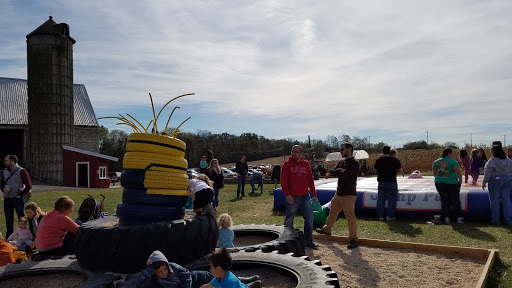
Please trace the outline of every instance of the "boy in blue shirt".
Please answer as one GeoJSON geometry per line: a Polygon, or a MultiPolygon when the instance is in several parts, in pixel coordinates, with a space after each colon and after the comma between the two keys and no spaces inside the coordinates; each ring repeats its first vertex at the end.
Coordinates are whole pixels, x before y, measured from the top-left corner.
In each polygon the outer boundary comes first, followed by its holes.
{"type": "Polygon", "coordinates": [[[262,282],[259,280],[249,283],[246,285],[244,284],[230,271],[232,263],[232,259],[229,251],[224,247],[216,250],[209,258],[210,271],[214,278],[210,283],[202,285],[201,288],[251,288],[262,287],[262,282]]]}
{"type": "MultiPolygon", "coordinates": [[[[176,263],[169,262],[163,253],[157,250],[150,255],[150,256],[146,263],[148,266],[136,283],[136,288],[156,288],[160,287],[169,288],[193,288],[208,285],[208,282],[213,281],[215,276],[209,272],[205,271],[192,270],[190,271],[176,263]]],[[[259,279],[258,274],[251,277],[241,277],[242,281],[247,282],[251,282],[249,285],[250,288],[261,287],[261,281],[254,281],[259,279]],[[253,282],[257,284],[257,286],[253,286],[253,282]]],[[[246,286],[214,286],[217,287],[248,287],[246,286]]]]}

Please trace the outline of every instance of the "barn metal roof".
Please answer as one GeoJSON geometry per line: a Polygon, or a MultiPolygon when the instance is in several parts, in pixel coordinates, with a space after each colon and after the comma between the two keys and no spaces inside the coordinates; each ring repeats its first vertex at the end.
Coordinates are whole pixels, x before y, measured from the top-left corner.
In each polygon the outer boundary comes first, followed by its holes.
{"type": "MultiPolygon", "coordinates": [[[[27,80],[21,79],[6,78],[0,77],[0,125],[28,125],[28,109],[27,105],[28,95],[28,90],[27,80]]],[[[74,84],[74,124],[78,126],[94,126],[98,127],[99,125],[87,92],[85,86],[82,84],[74,84]]]]}
{"type": "Polygon", "coordinates": [[[62,145],[62,147],[63,149],[75,152],[80,153],[87,155],[105,159],[117,162],[119,158],[115,157],[106,155],[89,151],[77,148],[71,147],[66,145],[62,145]]]}

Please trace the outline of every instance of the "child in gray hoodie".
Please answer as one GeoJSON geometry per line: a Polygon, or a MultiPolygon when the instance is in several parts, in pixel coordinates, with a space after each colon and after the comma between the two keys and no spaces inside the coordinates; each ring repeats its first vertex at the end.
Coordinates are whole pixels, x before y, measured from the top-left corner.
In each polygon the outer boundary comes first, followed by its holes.
{"type": "MultiPolygon", "coordinates": [[[[151,288],[155,287],[174,288],[190,288],[199,287],[204,284],[210,283],[215,278],[210,272],[195,270],[190,271],[177,263],[169,262],[163,253],[156,249],[150,256],[146,263],[148,265],[147,268],[138,280],[136,284],[136,288],[151,288]]],[[[239,277],[241,282],[255,284],[248,287],[261,287],[260,277],[257,275],[250,277],[239,277]]]]}
{"type": "Polygon", "coordinates": [[[506,157],[505,153],[501,146],[497,145],[493,145],[491,149],[493,156],[486,164],[484,170],[484,177],[481,188],[485,190],[487,183],[489,184],[489,195],[491,215],[491,224],[500,225],[500,201],[503,208],[503,212],[505,223],[508,225],[512,225],[512,202],[510,197],[512,188],[512,160],[506,157]]]}
{"type": "Polygon", "coordinates": [[[210,273],[205,271],[190,271],[176,263],[169,262],[163,253],[157,250],[150,255],[150,256],[146,263],[148,265],[146,270],[137,282],[136,287],[139,288],[162,287],[169,288],[190,288],[199,286],[212,280],[214,276],[210,273]],[[193,285],[194,280],[200,284],[193,285]]]}

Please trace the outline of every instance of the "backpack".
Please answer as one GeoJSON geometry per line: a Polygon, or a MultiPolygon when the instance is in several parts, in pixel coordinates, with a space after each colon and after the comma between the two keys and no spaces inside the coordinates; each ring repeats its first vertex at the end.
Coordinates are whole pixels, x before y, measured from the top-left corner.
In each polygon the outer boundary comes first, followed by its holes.
{"type": "Polygon", "coordinates": [[[95,198],[90,195],[88,195],[88,196],[82,203],[79,209],[77,220],[81,221],[83,223],[87,222],[87,221],[96,219],[99,217],[99,213],[102,212],[101,205],[105,198],[105,196],[101,195],[103,198],[101,202],[102,203],[98,203],[95,198]]]}

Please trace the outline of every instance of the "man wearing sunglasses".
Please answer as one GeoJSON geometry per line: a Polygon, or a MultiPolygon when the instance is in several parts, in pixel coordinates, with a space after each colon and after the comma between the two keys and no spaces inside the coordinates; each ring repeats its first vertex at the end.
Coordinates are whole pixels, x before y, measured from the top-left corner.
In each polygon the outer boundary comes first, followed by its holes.
{"type": "Polygon", "coordinates": [[[331,172],[331,175],[338,176],[338,183],[336,193],[331,201],[331,206],[329,215],[324,226],[319,229],[315,229],[316,232],[327,235],[331,235],[332,228],[336,221],[340,212],[343,211],[348,223],[349,231],[349,243],[346,247],[350,249],[357,248],[359,245],[357,241],[357,228],[356,217],[354,212],[357,195],[356,188],[357,178],[359,171],[359,162],[353,158],[353,144],[346,142],[341,145],[340,151],[342,158],[331,172]]]}

